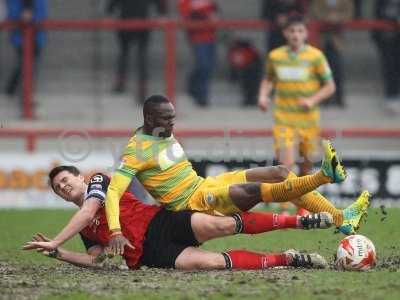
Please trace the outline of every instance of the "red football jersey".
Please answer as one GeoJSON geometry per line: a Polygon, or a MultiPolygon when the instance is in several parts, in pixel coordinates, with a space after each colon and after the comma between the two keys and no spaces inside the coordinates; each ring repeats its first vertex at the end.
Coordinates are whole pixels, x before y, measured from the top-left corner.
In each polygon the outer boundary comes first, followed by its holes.
{"type": "MultiPolygon", "coordinates": [[[[212,15],[216,13],[218,9],[216,3],[211,0],[180,0],[178,4],[178,9],[182,17],[189,20],[196,20],[200,21],[204,20],[210,20],[212,15]]],[[[198,29],[192,29],[188,30],[189,38],[193,43],[207,43],[214,42],[216,38],[216,32],[215,28],[208,27],[210,28],[198,29]]]]}
{"type": "MultiPolygon", "coordinates": [[[[161,208],[157,206],[145,204],[135,197],[135,195],[129,192],[125,192],[120,201],[120,222],[123,234],[131,243],[136,248],[133,250],[126,246],[123,256],[129,268],[137,268],[139,265],[139,261],[143,251],[143,244],[149,223],[155,215],[161,208]]],[[[86,199],[94,197],[99,200],[103,207],[97,213],[91,224],[83,229],[80,233],[87,248],[96,244],[103,246],[107,246],[110,240],[110,232],[108,227],[104,205],[105,196],[109,183],[110,179],[106,176],[102,174],[97,174],[92,176],[88,187],[86,199]]]]}

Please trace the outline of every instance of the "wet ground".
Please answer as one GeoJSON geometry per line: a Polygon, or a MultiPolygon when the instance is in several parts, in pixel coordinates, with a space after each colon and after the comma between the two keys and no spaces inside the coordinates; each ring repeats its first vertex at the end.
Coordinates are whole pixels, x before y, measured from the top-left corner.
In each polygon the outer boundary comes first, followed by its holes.
{"type": "MultiPolygon", "coordinates": [[[[320,270],[272,269],[260,271],[233,271],[185,272],[173,270],[143,269],[132,271],[119,269],[118,264],[114,260],[107,264],[105,269],[83,269],[50,259],[34,252],[28,252],[17,250],[27,241],[31,239],[32,233],[42,232],[54,237],[72,215],[74,211],[0,211],[0,228],[5,229],[0,231],[0,299],[75,299],[161,299],[195,300],[200,299],[275,299],[347,299],[363,299],[400,299],[400,250],[398,230],[400,223],[400,209],[384,209],[385,213],[378,209],[370,211],[367,222],[362,224],[361,233],[374,241],[378,257],[378,266],[369,272],[340,272],[332,269],[320,270]]],[[[238,235],[209,242],[203,245],[204,249],[216,251],[245,248],[265,252],[276,252],[292,248],[318,252],[329,260],[333,261],[333,255],[342,236],[337,234],[333,234],[333,230],[323,231],[295,231],[285,230],[250,236],[238,235]]],[[[77,251],[83,251],[82,241],[74,239],[65,245],[66,249],[77,251]]]]}
{"type": "Polygon", "coordinates": [[[349,293],[364,292],[367,299],[375,294],[376,289],[380,289],[383,295],[389,295],[394,290],[400,290],[400,282],[394,278],[400,278],[400,255],[382,258],[375,270],[368,272],[339,272],[332,269],[326,270],[312,270],[278,269],[259,271],[234,271],[181,272],[183,271],[142,268],[134,271],[122,270],[115,265],[109,265],[104,269],[84,269],[61,263],[48,266],[30,265],[20,266],[0,260],[0,299],[91,299],[122,298],[134,296],[149,299],[247,299],[266,299],[279,297],[288,298],[304,289],[304,293],[311,294],[318,298],[345,296],[349,293]],[[364,282],[366,277],[370,279],[373,285],[364,285],[361,289],[344,286],[341,282],[350,280],[364,282]],[[374,277],[385,279],[383,287],[374,277]],[[326,283],[325,277],[333,281],[326,283]]]}

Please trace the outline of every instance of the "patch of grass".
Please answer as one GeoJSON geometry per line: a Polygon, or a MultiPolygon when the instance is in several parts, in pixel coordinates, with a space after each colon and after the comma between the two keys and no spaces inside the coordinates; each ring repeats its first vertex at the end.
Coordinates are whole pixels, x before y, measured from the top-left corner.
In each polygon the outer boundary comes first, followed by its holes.
{"type": "MultiPolygon", "coordinates": [[[[360,233],[369,237],[375,244],[379,259],[379,267],[369,272],[338,272],[334,270],[292,270],[236,271],[184,272],[173,270],[143,269],[135,271],[124,271],[112,266],[105,270],[96,270],[79,268],[62,263],[33,252],[27,252],[19,250],[22,244],[38,231],[53,237],[69,219],[74,212],[70,210],[0,210],[0,299],[164,299],[278,299],[400,299],[400,293],[400,250],[398,230],[400,226],[400,209],[388,209],[388,217],[382,222],[380,210],[371,210],[367,223],[362,226],[360,233]]],[[[277,252],[291,248],[318,252],[332,261],[338,242],[344,237],[339,234],[333,234],[333,230],[306,231],[287,230],[249,236],[241,235],[216,240],[206,243],[203,248],[216,251],[243,248],[259,251],[277,252]]],[[[78,237],[65,244],[66,249],[85,251],[78,237]]]]}

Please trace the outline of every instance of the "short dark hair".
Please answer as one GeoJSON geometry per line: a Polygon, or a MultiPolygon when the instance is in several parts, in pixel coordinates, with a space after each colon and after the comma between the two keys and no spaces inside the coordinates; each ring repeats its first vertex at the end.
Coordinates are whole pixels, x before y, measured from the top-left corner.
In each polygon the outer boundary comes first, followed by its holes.
{"type": "Polygon", "coordinates": [[[306,24],[306,20],[304,16],[298,13],[292,13],[288,18],[284,26],[284,29],[286,29],[291,26],[297,24],[307,25],[306,24]]]}
{"type": "Polygon", "coordinates": [[[48,178],[49,176],[48,183],[54,191],[53,181],[56,176],[60,173],[64,171],[67,171],[72,174],[76,176],[80,175],[80,173],[79,169],[74,166],[70,165],[63,165],[55,167],[49,172],[48,178]]]}
{"type": "Polygon", "coordinates": [[[146,115],[153,112],[154,108],[159,105],[163,103],[170,103],[170,101],[165,96],[161,95],[152,95],[145,100],[143,107],[143,115],[146,115]]]}

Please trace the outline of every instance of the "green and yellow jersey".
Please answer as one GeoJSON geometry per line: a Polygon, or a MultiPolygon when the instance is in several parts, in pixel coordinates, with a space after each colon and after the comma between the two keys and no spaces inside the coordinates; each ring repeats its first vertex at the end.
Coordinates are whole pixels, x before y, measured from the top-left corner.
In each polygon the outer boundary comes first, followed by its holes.
{"type": "Polygon", "coordinates": [[[158,201],[168,209],[173,210],[178,210],[186,207],[188,199],[204,179],[198,175],[187,158],[181,146],[176,139],[172,136],[168,138],[159,138],[144,134],[139,130],[130,140],[123,153],[121,163],[112,177],[110,185],[107,192],[106,209],[110,230],[119,228],[119,206],[117,206],[120,198],[130,183],[134,176],[141,182],[146,190],[158,201]]]}
{"type": "Polygon", "coordinates": [[[174,209],[182,206],[188,198],[203,180],[196,172],[187,158],[181,146],[176,139],[172,136],[168,138],[159,138],[143,134],[139,131],[129,142],[123,154],[122,162],[117,172],[123,175],[130,177],[136,176],[150,194],[168,209],[174,209]]]}
{"type": "Polygon", "coordinates": [[[316,48],[306,44],[299,52],[295,53],[287,46],[280,47],[271,51],[268,56],[268,60],[266,70],[267,79],[273,82],[275,90],[274,101],[274,116],[276,125],[281,125],[302,128],[307,128],[319,126],[320,113],[317,106],[307,111],[299,105],[299,99],[303,97],[308,97],[316,93],[324,83],[332,79],[332,72],[323,53],[316,48]]]}

